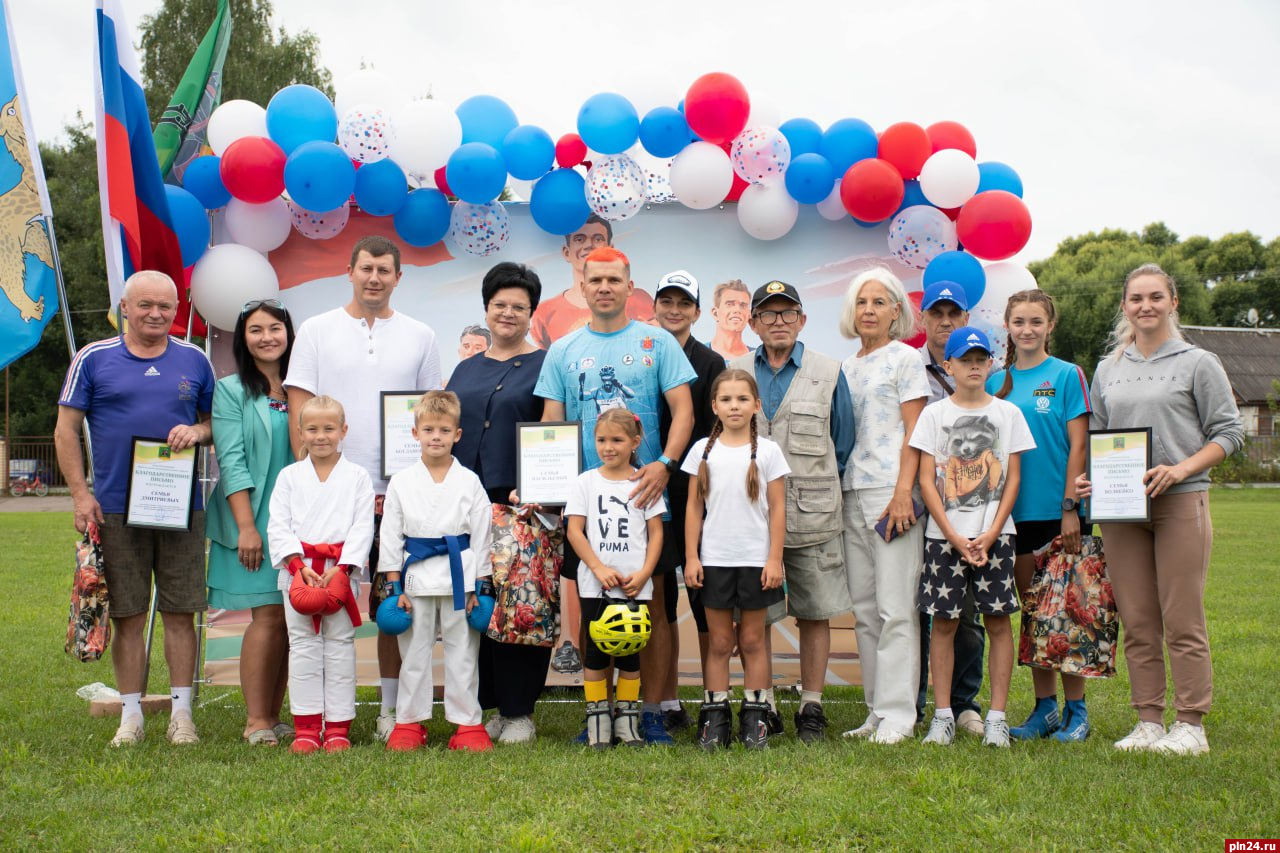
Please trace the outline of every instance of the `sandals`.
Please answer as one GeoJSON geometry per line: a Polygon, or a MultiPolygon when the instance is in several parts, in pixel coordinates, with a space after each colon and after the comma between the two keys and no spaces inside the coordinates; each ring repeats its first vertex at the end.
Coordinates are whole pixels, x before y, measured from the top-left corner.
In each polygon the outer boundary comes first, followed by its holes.
{"type": "Polygon", "coordinates": [[[279,739],[275,731],[269,728],[255,730],[242,738],[250,745],[255,746],[275,746],[279,745],[279,739]]]}

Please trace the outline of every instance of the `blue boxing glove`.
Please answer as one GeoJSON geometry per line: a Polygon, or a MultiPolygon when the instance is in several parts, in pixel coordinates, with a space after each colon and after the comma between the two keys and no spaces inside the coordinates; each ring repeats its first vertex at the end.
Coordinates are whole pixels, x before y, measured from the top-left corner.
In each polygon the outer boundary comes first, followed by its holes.
{"type": "Polygon", "coordinates": [[[408,630],[412,623],[412,617],[410,613],[399,606],[398,599],[403,593],[401,581],[389,581],[387,585],[388,597],[379,605],[376,615],[376,620],[379,630],[383,633],[393,636],[401,634],[408,630]]]}
{"type": "Polygon", "coordinates": [[[490,577],[477,580],[475,593],[477,597],[477,603],[467,615],[467,621],[471,628],[483,634],[488,628],[496,605],[495,590],[490,577]]]}

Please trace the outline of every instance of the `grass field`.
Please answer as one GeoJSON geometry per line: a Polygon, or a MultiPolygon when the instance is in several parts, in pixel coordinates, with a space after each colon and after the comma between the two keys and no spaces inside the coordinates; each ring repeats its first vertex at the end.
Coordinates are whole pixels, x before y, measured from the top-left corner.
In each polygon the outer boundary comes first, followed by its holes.
{"type": "MultiPolygon", "coordinates": [[[[484,755],[454,754],[442,749],[450,729],[438,721],[430,727],[431,747],[411,755],[392,755],[370,744],[373,708],[362,707],[350,753],[307,757],[240,744],[243,709],[238,693],[222,688],[206,690],[195,716],[204,742],[181,750],[164,742],[164,718],[149,720],[147,742],[129,751],[107,748],[117,720],[90,717],[75,688],[92,681],[112,682],[109,661],[81,665],[62,653],[73,538],[69,514],[0,514],[0,712],[0,849],[433,849],[767,849],[1222,850],[1223,838],[1280,837],[1280,662],[1280,600],[1277,596],[1280,491],[1214,491],[1215,548],[1207,601],[1216,673],[1215,710],[1206,722],[1213,753],[1197,759],[1115,753],[1110,744],[1132,727],[1125,674],[1091,686],[1089,697],[1095,736],[1083,745],[1021,744],[1008,751],[985,750],[965,735],[950,749],[840,742],[805,749],[789,733],[765,753],[702,754],[686,741],[675,749],[589,753],[567,743],[580,724],[579,702],[544,703],[538,710],[539,742],[530,746],[503,747],[484,755]]],[[[836,732],[862,721],[861,690],[828,690],[828,714],[836,732]]],[[[1011,716],[1021,719],[1031,703],[1029,674],[1016,671],[1011,716]]],[[[159,652],[152,690],[168,683],[159,652]]]]}

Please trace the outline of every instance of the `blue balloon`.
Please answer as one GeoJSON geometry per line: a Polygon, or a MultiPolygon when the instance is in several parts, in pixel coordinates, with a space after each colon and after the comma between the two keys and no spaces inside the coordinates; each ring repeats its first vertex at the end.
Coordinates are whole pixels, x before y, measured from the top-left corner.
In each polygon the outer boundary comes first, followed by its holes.
{"type": "Polygon", "coordinates": [[[994,161],[990,161],[978,164],[980,176],[979,184],[975,194],[991,190],[1003,190],[1011,193],[1021,198],[1023,194],[1023,183],[1017,172],[1006,164],[994,161]]]}
{"type": "Polygon", "coordinates": [[[334,105],[324,93],[314,87],[303,84],[293,84],[278,91],[271,99],[266,110],[266,121],[268,134],[282,149],[287,155],[303,144],[310,141],[333,142],[336,136],[338,121],[334,105]]]}
{"type": "Polygon", "coordinates": [[[808,153],[819,153],[823,135],[822,128],[815,122],[806,118],[793,118],[783,123],[779,128],[780,132],[786,137],[791,147],[792,158],[808,153]]]}
{"type": "Polygon", "coordinates": [[[220,158],[216,155],[205,155],[195,159],[188,165],[183,173],[183,187],[195,196],[207,210],[214,210],[226,206],[232,197],[222,180],[220,172],[220,158]]]}
{"type": "Polygon", "coordinates": [[[692,140],[692,135],[685,116],[680,110],[671,107],[659,106],[648,112],[640,123],[639,132],[639,140],[646,151],[656,157],[666,158],[673,157],[686,147],[692,140]]]}
{"type": "Polygon", "coordinates": [[[518,121],[514,111],[502,100],[490,95],[476,95],[458,105],[455,110],[462,127],[462,143],[481,142],[488,144],[496,150],[500,150],[508,133],[517,127],[518,121]]]}
{"type": "Polygon", "coordinates": [[[398,602],[398,597],[389,597],[380,604],[376,614],[376,622],[380,631],[385,634],[394,636],[404,633],[412,626],[412,617],[409,612],[399,607],[398,602]]]}
{"type": "Polygon", "coordinates": [[[861,220],[854,217],[850,217],[858,226],[867,229],[874,229],[890,220],[882,220],[873,222],[861,220]]]}
{"type": "Polygon", "coordinates": [[[480,142],[465,143],[453,152],[446,165],[446,181],[451,191],[457,198],[472,204],[485,204],[497,198],[505,187],[507,172],[502,155],[491,145],[480,142]]]}
{"type": "Polygon", "coordinates": [[[436,188],[423,188],[410,192],[398,212],[394,215],[393,224],[398,235],[408,244],[419,247],[431,246],[441,241],[449,230],[451,210],[447,197],[436,188]]]}
{"type": "Polygon", "coordinates": [[[352,194],[355,184],[355,170],[350,157],[337,145],[331,142],[312,141],[304,143],[294,150],[287,158],[284,171],[285,186],[291,198],[299,206],[312,212],[326,212],[340,207],[352,194]]]}
{"type": "Polygon", "coordinates": [[[984,268],[977,258],[963,251],[952,251],[939,254],[926,267],[923,276],[923,285],[926,289],[933,284],[943,281],[955,282],[963,288],[970,309],[977,306],[985,292],[986,280],[984,268]]]}
{"type": "Polygon", "coordinates": [[[854,163],[877,156],[878,142],[874,129],[864,121],[854,118],[847,118],[836,121],[823,133],[819,151],[831,164],[837,178],[841,178],[854,163]]]}
{"type": "Polygon", "coordinates": [[[196,196],[187,190],[165,183],[164,188],[167,199],[171,220],[179,242],[183,266],[188,267],[196,263],[208,248],[210,237],[210,225],[205,206],[196,196]]]}
{"type": "Polygon", "coordinates": [[[583,225],[592,211],[586,199],[584,177],[573,169],[557,169],[544,176],[534,186],[530,202],[530,212],[536,224],[546,232],[562,236],[571,234],[583,225]]]}
{"type": "Polygon", "coordinates": [[[522,125],[512,130],[505,138],[501,150],[507,169],[512,176],[520,180],[535,180],[546,174],[554,166],[555,156],[555,142],[547,132],[541,128],[533,125],[522,125]]]}
{"type": "Polygon", "coordinates": [[[384,159],[366,164],[356,171],[354,193],[357,205],[366,212],[376,216],[393,215],[403,207],[408,196],[408,183],[404,173],[396,163],[389,159],[384,159]]]}
{"type": "Polygon", "coordinates": [[[902,201],[894,215],[908,207],[922,205],[932,205],[925,196],[921,188],[918,180],[912,179],[904,181],[904,193],[902,201]]]}
{"type": "Polygon", "coordinates": [[[785,173],[785,184],[789,194],[799,203],[816,204],[822,201],[830,195],[835,181],[834,171],[825,157],[816,153],[805,153],[793,158],[785,173]]]}
{"type": "Polygon", "coordinates": [[[612,93],[600,93],[589,97],[579,110],[577,121],[578,134],[589,148],[606,155],[620,154],[632,147],[638,138],[640,122],[636,109],[626,97],[612,93]]]}

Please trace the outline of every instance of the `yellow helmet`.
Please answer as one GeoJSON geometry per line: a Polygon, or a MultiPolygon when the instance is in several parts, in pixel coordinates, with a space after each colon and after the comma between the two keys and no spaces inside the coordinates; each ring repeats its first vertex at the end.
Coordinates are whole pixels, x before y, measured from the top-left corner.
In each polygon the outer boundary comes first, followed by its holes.
{"type": "Polygon", "coordinates": [[[599,618],[592,621],[589,626],[589,635],[599,649],[610,656],[619,657],[637,653],[646,645],[651,633],[651,622],[648,606],[630,599],[607,605],[599,618]]]}

